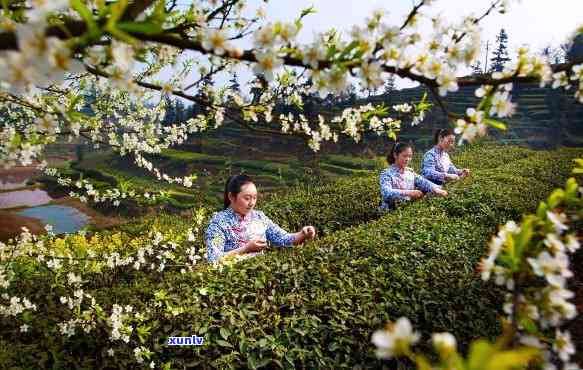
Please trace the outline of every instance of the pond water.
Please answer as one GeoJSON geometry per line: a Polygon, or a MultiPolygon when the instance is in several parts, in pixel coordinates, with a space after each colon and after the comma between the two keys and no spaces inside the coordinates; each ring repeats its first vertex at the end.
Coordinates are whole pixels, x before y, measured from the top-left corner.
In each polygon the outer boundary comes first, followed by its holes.
{"type": "Polygon", "coordinates": [[[0,194],[0,209],[13,208],[18,207],[22,207],[26,206],[31,207],[42,205],[49,203],[52,199],[47,193],[46,191],[38,189],[33,189],[29,190],[23,190],[1,193],[0,194]]]}
{"type": "Polygon", "coordinates": [[[57,205],[49,205],[25,209],[17,213],[20,215],[39,219],[45,224],[49,224],[53,226],[53,231],[55,234],[66,233],[73,233],[78,231],[90,222],[89,217],[80,211],[72,207],[57,205]]]}

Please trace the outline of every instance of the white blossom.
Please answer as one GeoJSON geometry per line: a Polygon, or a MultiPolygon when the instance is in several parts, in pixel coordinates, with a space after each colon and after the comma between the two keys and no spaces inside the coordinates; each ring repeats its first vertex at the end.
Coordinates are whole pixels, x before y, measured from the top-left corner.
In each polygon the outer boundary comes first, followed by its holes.
{"type": "Polygon", "coordinates": [[[548,252],[544,251],[535,259],[533,258],[527,258],[528,263],[532,266],[534,273],[539,276],[544,276],[551,286],[563,287],[565,282],[565,277],[572,277],[572,272],[568,268],[568,257],[564,254],[560,253],[555,256],[551,256],[548,252]]]}
{"type": "Polygon", "coordinates": [[[563,214],[558,214],[553,212],[547,211],[547,216],[549,220],[553,225],[555,229],[555,232],[560,235],[563,231],[568,230],[568,226],[565,224],[566,220],[566,216],[563,214]]]}
{"type": "Polygon", "coordinates": [[[314,69],[318,69],[319,61],[324,60],[325,56],[325,51],[321,44],[315,44],[305,50],[303,56],[303,63],[310,65],[314,69]]]}
{"type": "Polygon", "coordinates": [[[209,28],[204,30],[202,38],[202,44],[203,48],[209,51],[213,51],[216,55],[222,55],[226,53],[231,47],[228,41],[228,36],[225,30],[221,29],[211,29],[209,28]]]}
{"type": "Polygon", "coordinates": [[[501,118],[508,117],[512,116],[515,111],[515,104],[510,101],[510,97],[509,92],[506,91],[502,92],[495,92],[492,101],[492,106],[489,112],[490,115],[496,115],[501,118]]]}
{"type": "Polygon", "coordinates": [[[553,349],[558,353],[560,358],[563,362],[567,362],[572,355],[575,354],[575,348],[571,340],[571,336],[569,332],[561,332],[560,330],[556,330],[555,340],[553,344],[553,349]]]}
{"type": "Polygon", "coordinates": [[[457,343],[455,337],[451,334],[447,332],[442,333],[432,333],[432,340],[433,344],[436,349],[440,354],[444,354],[446,355],[456,351],[457,343]]]}
{"type": "Polygon", "coordinates": [[[407,350],[419,340],[420,336],[417,332],[414,332],[410,322],[407,318],[403,317],[398,319],[395,323],[389,325],[383,330],[376,330],[372,337],[372,342],[377,348],[376,353],[378,357],[386,359],[403,354],[407,350]]]}
{"type": "Polygon", "coordinates": [[[260,52],[256,54],[257,62],[254,68],[254,73],[259,74],[263,74],[267,81],[272,81],[274,78],[274,70],[276,70],[283,65],[283,61],[279,58],[275,52],[260,52]]]}
{"type": "Polygon", "coordinates": [[[270,23],[265,25],[254,33],[254,42],[256,47],[261,48],[270,48],[275,46],[276,39],[276,35],[275,30],[273,24],[270,23]]]}

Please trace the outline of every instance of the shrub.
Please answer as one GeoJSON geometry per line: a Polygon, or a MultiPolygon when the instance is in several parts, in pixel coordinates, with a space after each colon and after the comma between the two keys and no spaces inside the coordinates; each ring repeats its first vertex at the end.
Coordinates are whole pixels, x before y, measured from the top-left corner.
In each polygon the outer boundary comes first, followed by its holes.
{"type": "MultiPolygon", "coordinates": [[[[101,368],[135,368],[134,348],[144,346],[154,353],[156,364],[179,368],[189,367],[212,368],[298,367],[303,368],[370,368],[383,366],[375,357],[369,336],[385,322],[401,316],[408,316],[423,334],[445,330],[455,333],[462,347],[477,336],[495,336],[499,331],[496,316],[502,298],[497,290],[483,284],[476,275],[475,266],[496,226],[512,214],[535,209],[539,194],[548,193],[555,181],[565,181],[570,159],[582,152],[563,150],[550,153],[532,153],[526,158],[491,169],[476,169],[472,178],[450,187],[451,198],[432,198],[406,205],[367,223],[343,209],[359,212],[356,204],[365,202],[376,182],[376,178],[355,179],[339,185],[356,189],[338,208],[329,212],[305,207],[303,217],[319,217],[323,225],[330,225],[328,235],[303,247],[280,250],[217,269],[204,263],[185,275],[178,273],[187,255],[186,229],[192,227],[188,222],[165,216],[117,231],[99,234],[88,240],[78,235],[52,241],[49,246],[54,253],[81,256],[89,250],[105,253],[119,252],[122,258],[151,243],[155,232],[163,232],[163,241],[157,241],[155,256],[176,255],[176,259],[167,261],[170,272],[161,272],[144,267],[139,270],[121,267],[107,268],[104,263],[91,260],[68,265],[57,273],[64,276],[70,271],[83,272],[83,289],[94,297],[99,307],[96,321],[101,324],[88,335],[79,330],[69,338],[60,333],[57,324],[75,316],[65,305],[59,303],[59,296],[71,295],[71,289],[35,259],[22,257],[15,264],[15,280],[8,293],[30,297],[39,307],[26,318],[0,318],[0,361],[8,367],[101,368]],[[134,328],[129,344],[110,341],[111,327],[107,320],[114,304],[130,305],[145,318],[129,315],[127,320],[134,328]],[[205,345],[201,347],[169,347],[165,345],[168,336],[185,336],[204,335],[205,345]],[[30,320],[31,332],[24,334],[18,332],[22,320],[30,320]],[[549,162],[554,169],[553,179],[545,175],[549,162]],[[113,346],[116,352],[114,357],[107,356],[106,351],[113,346]],[[342,226],[332,223],[339,211],[342,226]],[[350,227],[350,216],[356,226],[350,227]]],[[[286,200],[294,207],[300,207],[301,199],[293,203],[300,193],[319,202],[339,195],[330,188],[293,191],[286,200]]],[[[283,198],[268,200],[263,208],[277,222],[300,222],[284,210],[276,213],[283,198]]]]}
{"type": "MultiPolygon", "coordinates": [[[[320,233],[325,234],[375,219],[381,216],[378,210],[380,203],[380,195],[377,171],[372,175],[363,175],[351,178],[338,180],[329,184],[314,186],[309,185],[291,190],[286,196],[268,197],[266,201],[259,204],[259,208],[282,227],[289,230],[298,230],[301,226],[309,224],[316,226],[320,233]]],[[[515,161],[527,161],[537,153],[526,148],[483,145],[473,145],[452,158],[460,168],[469,166],[474,172],[501,166],[512,166],[515,161]]],[[[422,153],[417,153],[413,166],[420,173],[420,160],[422,153]]],[[[471,179],[492,176],[488,171],[482,175],[476,173],[471,179]]],[[[468,186],[469,181],[463,181],[460,189],[468,186]]],[[[464,199],[461,195],[455,199],[464,199]]],[[[569,168],[567,163],[563,168],[569,168]]],[[[538,193],[541,197],[547,195],[538,193]]]]}

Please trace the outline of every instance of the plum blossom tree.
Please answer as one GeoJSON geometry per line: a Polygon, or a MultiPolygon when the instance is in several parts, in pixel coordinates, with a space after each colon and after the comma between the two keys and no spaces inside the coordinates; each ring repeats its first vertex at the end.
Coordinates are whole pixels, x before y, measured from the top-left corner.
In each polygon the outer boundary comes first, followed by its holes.
{"type": "MultiPolygon", "coordinates": [[[[291,22],[268,22],[260,8],[253,17],[245,1],[201,1],[182,8],[173,1],[58,1],[9,1],[0,23],[1,101],[18,123],[0,126],[0,163],[5,167],[20,163],[25,165],[42,160],[43,148],[61,136],[82,137],[97,146],[109,146],[122,155],[130,155],[135,162],[161,179],[185,185],[191,184],[193,176],[173,178],[160,172],[144,155],[184,142],[188,136],[221,125],[225,119],[250,129],[276,135],[291,134],[302,136],[317,151],[322,141],[335,140],[341,133],[358,140],[366,130],[394,136],[399,113],[379,106],[351,108],[336,117],[308,119],[302,114],[272,117],[273,105],[280,100],[301,107],[303,98],[311,90],[325,97],[328,93],[341,94],[350,86],[349,78],[356,79],[366,89],[379,89],[389,77],[407,78],[425,85],[462,135],[468,141],[486,133],[487,127],[503,128],[505,124],[498,119],[509,117],[515,109],[511,94],[512,82],[535,82],[556,87],[576,86],[575,96],[581,101],[581,59],[554,65],[522,47],[515,64],[491,75],[457,78],[456,73],[475,62],[479,52],[481,20],[494,11],[505,11],[509,1],[495,0],[480,18],[471,16],[451,25],[438,17],[429,18],[423,10],[432,4],[427,0],[418,2],[400,25],[386,24],[382,10],[374,12],[363,26],[354,26],[347,40],[332,30],[317,36],[312,43],[303,45],[295,40],[304,20],[314,9],[306,9],[291,22]],[[265,81],[262,93],[250,99],[234,90],[206,83],[215,75],[234,72],[234,68],[246,64],[265,81]],[[153,108],[143,103],[160,95],[181,97],[205,108],[203,113],[172,125],[162,125],[166,107],[164,98],[153,108]],[[482,99],[478,107],[460,116],[448,110],[441,98],[461,86],[477,86],[476,94],[482,99]],[[83,91],[89,86],[96,90],[97,100],[92,106],[95,115],[85,114],[83,91]],[[172,66],[174,73],[164,81],[159,81],[159,70],[172,66]],[[418,29],[423,22],[431,24],[432,34],[424,35],[418,29]],[[246,39],[253,43],[253,48],[244,51],[241,46],[246,39]],[[195,76],[194,82],[184,85],[187,76],[195,76]]],[[[417,124],[425,106],[408,110],[417,124]]]]}

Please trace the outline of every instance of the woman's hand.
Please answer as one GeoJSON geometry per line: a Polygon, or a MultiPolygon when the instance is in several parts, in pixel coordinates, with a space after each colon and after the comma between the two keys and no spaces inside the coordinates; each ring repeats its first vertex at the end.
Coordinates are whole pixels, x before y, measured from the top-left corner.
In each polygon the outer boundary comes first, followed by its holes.
{"type": "Polygon", "coordinates": [[[314,227],[312,226],[304,226],[301,230],[301,232],[304,238],[304,240],[313,240],[316,235],[316,231],[314,227]]]}
{"type": "Polygon", "coordinates": [[[246,253],[259,252],[263,250],[267,247],[267,244],[265,240],[260,238],[255,238],[250,240],[245,244],[244,248],[244,252],[246,253]]]}
{"type": "Polygon", "coordinates": [[[439,187],[435,187],[433,191],[433,193],[434,193],[439,196],[446,197],[448,196],[448,192],[445,190],[439,187]]]}
{"type": "Polygon", "coordinates": [[[445,180],[448,181],[456,181],[460,179],[460,176],[459,176],[455,174],[446,174],[445,176],[445,180]]]}
{"type": "Polygon", "coordinates": [[[464,178],[470,175],[470,170],[466,168],[467,169],[463,169],[462,172],[461,177],[464,178]]]}
{"type": "Polygon", "coordinates": [[[419,190],[409,190],[407,193],[408,196],[412,199],[418,199],[423,197],[423,192],[419,190]]]}

